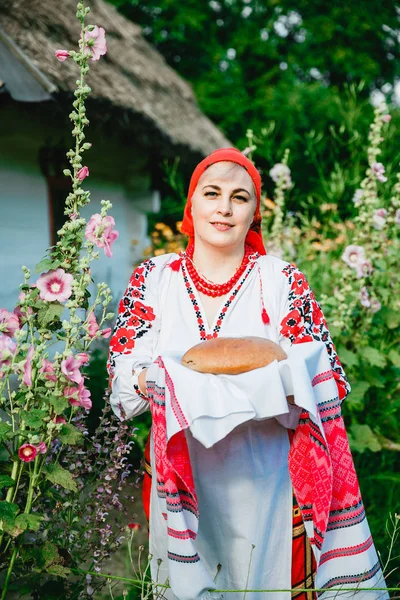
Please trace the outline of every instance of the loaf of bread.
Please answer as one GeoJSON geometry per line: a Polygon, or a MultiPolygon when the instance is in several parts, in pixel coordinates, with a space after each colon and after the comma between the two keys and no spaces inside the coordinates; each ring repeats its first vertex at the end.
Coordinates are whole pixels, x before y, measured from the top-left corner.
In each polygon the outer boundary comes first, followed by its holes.
{"type": "Polygon", "coordinates": [[[238,374],[262,367],[266,366],[275,360],[280,361],[287,358],[286,354],[279,345],[270,340],[259,337],[244,337],[238,338],[222,337],[209,340],[201,343],[188,350],[182,358],[182,364],[191,369],[201,373],[222,374],[238,374]]]}

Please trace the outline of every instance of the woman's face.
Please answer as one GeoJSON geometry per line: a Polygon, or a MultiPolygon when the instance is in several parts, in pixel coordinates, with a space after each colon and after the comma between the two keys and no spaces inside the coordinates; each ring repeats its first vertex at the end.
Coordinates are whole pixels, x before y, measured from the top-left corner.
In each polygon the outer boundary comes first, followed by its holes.
{"type": "Polygon", "coordinates": [[[222,161],[212,165],[202,174],[192,197],[192,214],[195,237],[195,242],[200,239],[205,243],[218,247],[236,247],[243,244],[254,217],[257,202],[253,183],[251,177],[243,167],[234,163],[226,161],[222,161]]]}

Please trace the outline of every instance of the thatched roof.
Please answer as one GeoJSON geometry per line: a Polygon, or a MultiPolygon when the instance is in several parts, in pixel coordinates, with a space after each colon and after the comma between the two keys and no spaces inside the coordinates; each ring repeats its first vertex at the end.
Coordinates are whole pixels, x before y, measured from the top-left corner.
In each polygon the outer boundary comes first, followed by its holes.
{"type": "MultiPolygon", "coordinates": [[[[86,4],[92,7],[86,22],[102,26],[106,31],[108,53],[97,62],[90,62],[91,69],[87,77],[87,82],[92,89],[91,99],[106,109],[122,111],[125,121],[131,114],[134,120],[142,120],[168,143],[195,154],[204,155],[219,147],[230,145],[228,141],[210,120],[200,111],[191,88],[165,61],[161,55],[144,40],[139,27],[118,13],[114,7],[103,0],[87,0],[86,4]]],[[[18,47],[31,63],[49,83],[48,89],[53,96],[69,94],[74,90],[77,77],[77,65],[70,59],[61,64],[54,56],[55,49],[76,49],[80,26],[75,16],[77,0],[0,0],[0,25],[3,31],[18,47]]]]}

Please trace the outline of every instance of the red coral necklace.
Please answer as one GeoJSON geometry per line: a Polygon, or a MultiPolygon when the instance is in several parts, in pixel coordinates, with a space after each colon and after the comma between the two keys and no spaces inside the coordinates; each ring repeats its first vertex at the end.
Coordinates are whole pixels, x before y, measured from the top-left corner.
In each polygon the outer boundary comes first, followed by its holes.
{"type": "Polygon", "coordinates": [[[186,260],[186,267],[192,281],[198,291],[208,296],[215,297],[223,296],[229,293],[231,289],[235,286],[246,269],[249,263],[249,259],[254,251],[250,246],[246,244],[243,258],[241,263],[235,273],[227,282],[220,284],[215,283],[209,280],[197,270],[193,262],[194,244],[190,242],[185,252],[186,260]]]}

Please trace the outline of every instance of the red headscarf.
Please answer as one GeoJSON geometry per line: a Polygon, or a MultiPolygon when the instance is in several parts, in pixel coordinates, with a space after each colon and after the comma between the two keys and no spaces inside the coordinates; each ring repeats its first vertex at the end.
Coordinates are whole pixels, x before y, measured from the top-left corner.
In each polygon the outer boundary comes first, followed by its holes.
{"type": "Polygon", "coordinates": [[[251,161],[238,150],[234,148],[222,148],[213,152],[198,164],[193,173],[190,182],[186,205],[184,211],[184,216],[181,228],[182,232],[189,236],[192,241],[194,237],[194,230],[191,212],[192,202],[192,197],[201,176],[206,170],[210,166],[215,163],[223,161],[227,161],[235,163],[244,167],[252,179],[256,193],[257,204],[254,218],[246,237],[246,243],[260,254],[265,255],[266,253],[262,238],[261,227],[260,199],[261,195],[261,180],[260,175],[255,166],[251,161]]]}

